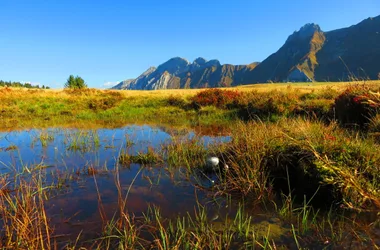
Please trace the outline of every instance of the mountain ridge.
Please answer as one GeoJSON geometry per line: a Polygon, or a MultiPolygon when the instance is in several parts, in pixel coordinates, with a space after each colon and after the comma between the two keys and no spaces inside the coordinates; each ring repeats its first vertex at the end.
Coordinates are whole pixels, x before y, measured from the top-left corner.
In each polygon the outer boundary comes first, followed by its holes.
{"type": "Polygon", "coordinates": [[[176,88],[197,88],[226,87],[256,83],[294,81],[333,81],[348,80],[352,75],[365,78],[376,79],[380,69],[380,16],[369,18],[349,27],[323,32],[319,25],[312,23],[306,24],[288,36],[283,46],[260,63],[256,62],[248,65],[221,64],[217,59],[207,61],[205,58],[199,57],[192,62],[180,57],[175,57],[170,59],[157,67],[151,67],[137,78],[122,81],[112,89],[139,89],[146,90],[176,88]]]}

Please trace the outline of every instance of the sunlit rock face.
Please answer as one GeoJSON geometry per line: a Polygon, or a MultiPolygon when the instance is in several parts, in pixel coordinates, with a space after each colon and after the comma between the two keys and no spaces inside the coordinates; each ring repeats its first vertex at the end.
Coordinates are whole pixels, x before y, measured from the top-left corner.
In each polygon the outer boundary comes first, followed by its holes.
{"type": "Polygon", "coordinates": [[[380,58],[380,16],[366,19],[358,24],[346,28],[325,32],[316,24],[312,23],[305,25],[289,36],[282,47],[262,62],[243,65],[222,64],[217,60],[207,60],[201,57],[197,58],[191,63],[184,58],[176,57],[171,59],[157,67],[151,67],[136,79],[123,81],[113,88],[116,89],[139,89],[144,90],[161,89],[227,87],[248,84],[271,82],[300,81],[337,81],[348,80],[353,77],[359,79],[377,79],[380,72],[379,62],[380,58]]]}
{"type": "Polygon", "coordinates": [[[191,63],[187,60],[179,57],[175,57],[162,64],[156,68],[152,67],[150,68],[137,78],[133,80],[128,80],[121,82],[112,89],[146,90],[167,89],[190,88],[221,87],[235,86],[241,84],[243,73],[254,69],[258,63],[253,63],[249,65],[231,65],[229,64],[223,65],[217,60],[207,60],[201,57],[197,58],[191,63]]]}

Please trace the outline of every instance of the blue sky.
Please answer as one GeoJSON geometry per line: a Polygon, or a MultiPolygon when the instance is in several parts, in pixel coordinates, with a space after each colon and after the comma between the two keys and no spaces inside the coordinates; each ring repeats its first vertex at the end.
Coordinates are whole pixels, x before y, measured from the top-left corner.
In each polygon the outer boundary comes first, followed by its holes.
{"type": "Polygon", "coordinates": [[[221,63],[244,64],[263,60],[282,46],[289,35],[305,24],[313,22],[319,24],[324,31],[346,27],[357,23],[366,18],[380,15],[380,0],[324,0],[314,1],[294,0],[290,1],[278,0],[267,1],[243,0],[228,1],[222,0],[193,0],[189,1],[169,0],[137,0],[111,1],[77,0],[48,1],[36,0],[0,0],[0,80],[23,81],[42,84],[57,88],[61,88],[70,74],[79,75],[92,87],[102,88],[106,82],[115,82],[136,77],[150,66],[156,66],[175,56],[184,57],[191,61],[200,56],[209,59],[219,59],[221,63]]]}

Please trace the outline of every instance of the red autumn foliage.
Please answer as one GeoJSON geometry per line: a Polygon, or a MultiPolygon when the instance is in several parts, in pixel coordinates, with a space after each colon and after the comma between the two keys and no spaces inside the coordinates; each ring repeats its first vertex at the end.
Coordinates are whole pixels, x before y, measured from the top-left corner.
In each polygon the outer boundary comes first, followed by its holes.
{"type": "Polygon", "coordinates": [[[236,105],[241,97],[241,93],[237,91],[228,90],[214,89],[207,89],[198,93],[193,97],[192,98],[192,102],[198,104],[196,105],[205,106],[215,106],[219,108],[226,108],[231,105],[236,105]]]}
{"type": "Polygon", "coordinates": [[[326,134],[325,134],[324,138],[325,136],[325,140],[334,141],[336,141],[336,137],[332,135],[326,134]]]}

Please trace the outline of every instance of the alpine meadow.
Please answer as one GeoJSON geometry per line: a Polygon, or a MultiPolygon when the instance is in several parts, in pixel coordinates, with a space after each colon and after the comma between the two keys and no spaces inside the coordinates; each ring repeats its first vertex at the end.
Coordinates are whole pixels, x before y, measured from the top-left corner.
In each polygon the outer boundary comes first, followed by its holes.
{"type": "Polygon", "coordinates": [[[280,1],[259,4],[244,0],[235,3],[211,2],[142,1],[138,3],[87,1],[44,2],[37,0],[33,3],[25,1],[3,1],[0,6],[5,11],[1,21],[0,53],[3,57],[0,72],[0,209],[0,249],[303,249],[380,249],[380,16],[369,17],[380,3],[371,0],[355,3],[333,3],[324,0],[319,5],[296,0],[293,7],[280,1]],[[226,64],[216,59],[208,60],[197,55],[202,54],[210,58],[220,52],[220,59],[238,63],[226,64]],[[296,24],[302,28],[284,36],[296,24]],[[267,20],[269,14],[274,16],[271,22],[267,20]],[[180,55],[195,59],[191,62],[180,55]]]}

